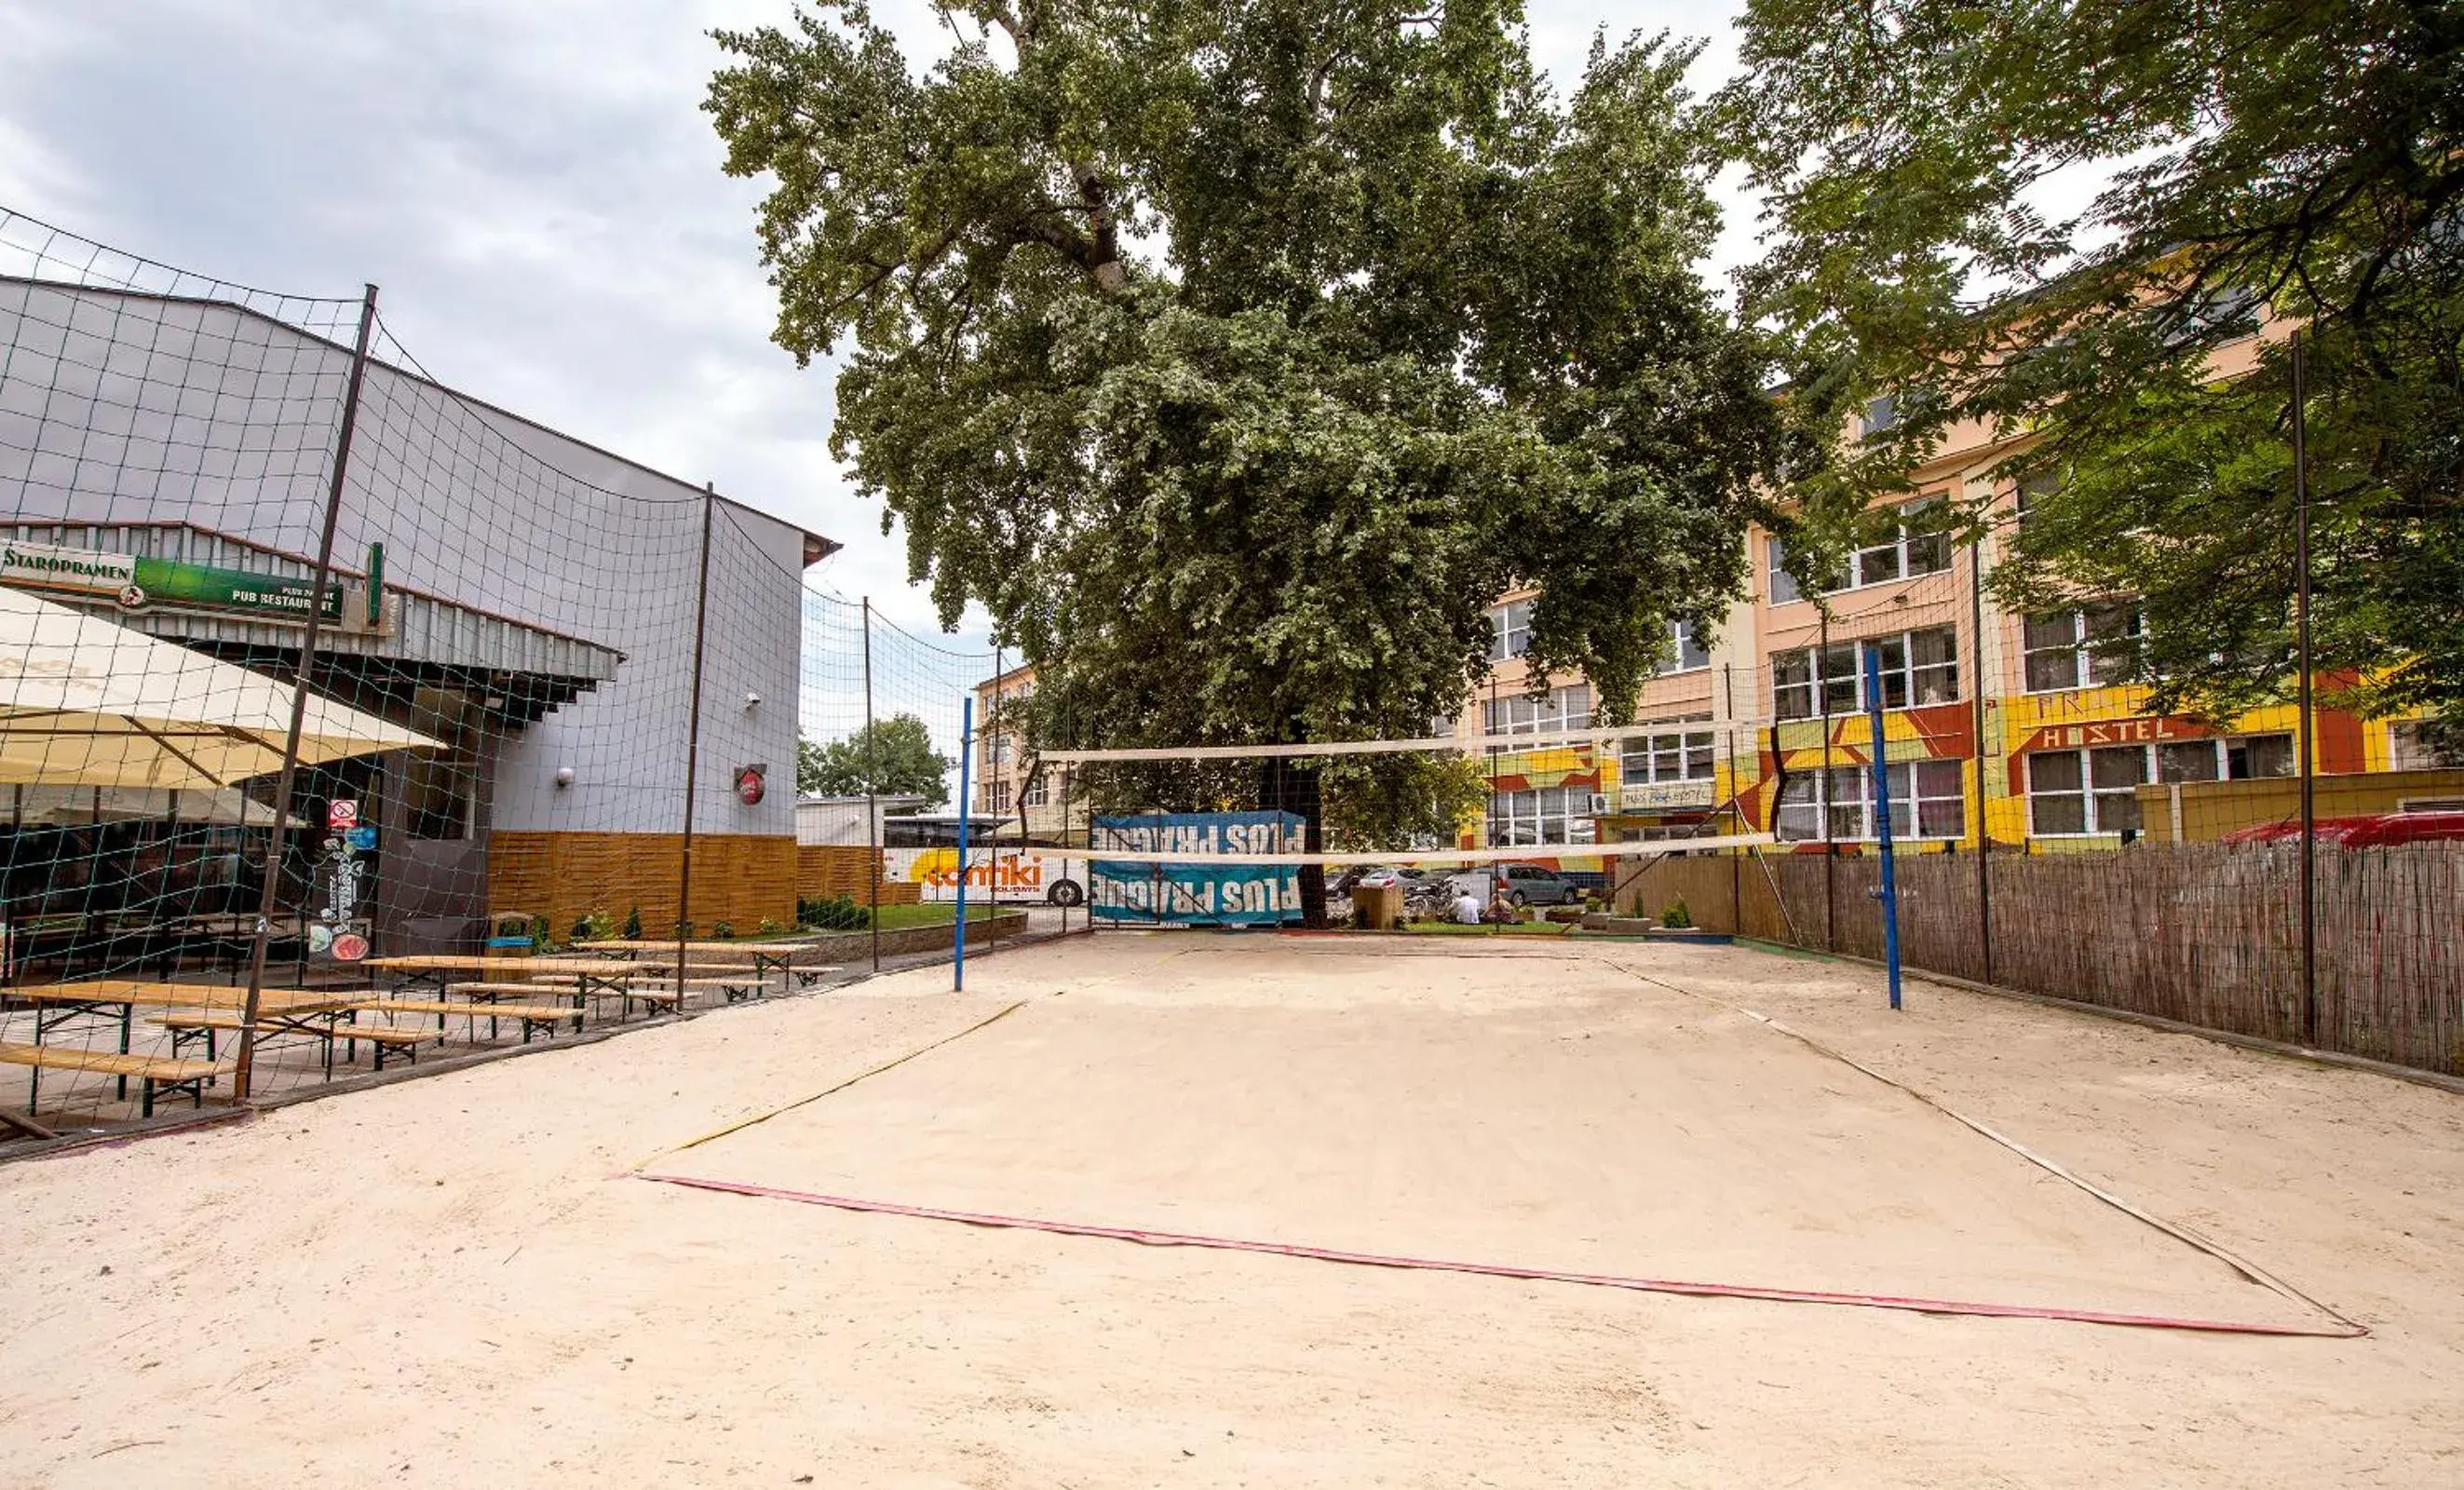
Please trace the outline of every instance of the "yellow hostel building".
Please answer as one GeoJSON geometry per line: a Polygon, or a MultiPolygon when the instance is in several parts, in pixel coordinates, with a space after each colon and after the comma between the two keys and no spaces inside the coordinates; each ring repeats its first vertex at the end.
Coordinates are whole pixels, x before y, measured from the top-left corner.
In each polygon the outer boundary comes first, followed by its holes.
{"type": "MultiPolygon", "coordinates": [[[[2058,851],[2115,848],[2132,841],[2203,840],[2298,813],[2297,715],[2291,705],[2258,709],[2221,727],[2151,710],[2145,690],[2108,682],[2094,641],[2138,620],[2126,605],[2088,605],[2040,616],[2006,613],[1985,592],[2002,535],[2025,520],[2025,494],[1992,471],[2012,449],[1978,427],[1956,431],[1894,505],[1902,516],[1885,540],[1859,551],[1829,592],[1829,614],[1796,590],[1771,534],[1750,532],[1751,585],[1707,646],[1680,630],[1669,668],[1645,685],[1632,733],[1615,743],[1483,755],[1493,787],[1485,822],[1465,826],[1460,844],[1529,845],[1534,859],[1577,871],[1600,867],[1582,848],[1596,843],[1770,831],[1792,852],[1848,852],[1876,839],[1862,649],[1879,646],[1893,838],[1918,851],[2058,851]],[[1973,546],[1926,529],[1924,509],[1954,498],[1987,504],[1989,535],[1973,546]]],[[[2314,720],[2321,817],[2464,806],[2464,772],[2433,769],[2413,719],[2370,719],[2321,708],[2314,720]]],[[[1493,605],[1490,678],[1456,724],[1463,736],[1589,728],[1596,700],[1580,676],[1552,677],[1537,698],[1522,659],[1531,596],[1521,591],[1493,605]]]]}

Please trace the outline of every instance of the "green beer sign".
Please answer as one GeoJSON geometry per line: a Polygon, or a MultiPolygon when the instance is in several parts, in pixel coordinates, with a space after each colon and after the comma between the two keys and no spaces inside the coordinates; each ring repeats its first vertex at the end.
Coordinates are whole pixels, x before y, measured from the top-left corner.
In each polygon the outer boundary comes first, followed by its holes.
{"type": "Polygon", "coordinates": [[[341,616],[341,587],[329,583],[319,603],[311,581],[142,556],[7,541],[0,543],[0,583],[111,595],[123,609],[134,611],[156,607],[243,612],[273,621],[306,623],[313,605],[321,612],[321,621],[338,622],[341,616]]]}

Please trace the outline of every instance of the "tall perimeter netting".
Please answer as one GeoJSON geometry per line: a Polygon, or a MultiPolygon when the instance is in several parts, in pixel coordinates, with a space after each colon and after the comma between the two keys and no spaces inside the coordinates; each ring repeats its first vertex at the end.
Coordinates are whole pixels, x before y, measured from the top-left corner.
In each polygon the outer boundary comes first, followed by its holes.
{"type": "Polygon", "coordinates": [[[796,805],[809,566],[835,547],[827,538],[461,392],[388,327],[377,296],[277,295],[158,265],[0,210],[0,712],[8,851],[0,937],[0,1106],[19,1128],[107,1121],[319,1082],[794,986],[801,915],[796,805]]]}

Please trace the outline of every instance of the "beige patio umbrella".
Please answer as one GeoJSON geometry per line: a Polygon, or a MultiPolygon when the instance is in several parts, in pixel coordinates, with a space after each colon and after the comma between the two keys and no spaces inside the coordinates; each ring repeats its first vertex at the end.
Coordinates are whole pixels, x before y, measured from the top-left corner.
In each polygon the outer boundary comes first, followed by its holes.
{"type": "MultiPolygon", "coordinates": [[[[209,790],[281,770],[293,702],[293,687],[237,666],[18,590],[0,586],[0,782],[209,790]]],[[[393,750],[445,748],[431,738],[313,693],[308,697],[297,758],[307,764],[393,750]]]]}
{"type": "MultiPolygon", "coordinates": [[[[100,822],[174,821],[186,827],[239,826],[267,827],[276,817],[271,805],[252,799],[242,787],[181,791],[144,788],[71,785],[25,785],[12,802],[0,793],[0,813],[28,827],[74,827],[100,822]]],[[[287,825],[294,830],[312,829],[315,824],[295,815],[287,825]]]]}

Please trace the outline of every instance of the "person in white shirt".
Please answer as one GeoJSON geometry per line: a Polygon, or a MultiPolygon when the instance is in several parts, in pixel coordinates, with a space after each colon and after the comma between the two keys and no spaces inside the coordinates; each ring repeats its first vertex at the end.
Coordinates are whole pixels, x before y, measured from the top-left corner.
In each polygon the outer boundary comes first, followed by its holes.
{"type": "Polygon", "coordinates": [[[1481,925],[1483,909],[1479,898],[1466,888],[1461,890],[1453,906],[1453,919],[1458,923],[1469,925],[1481,925]]]}

